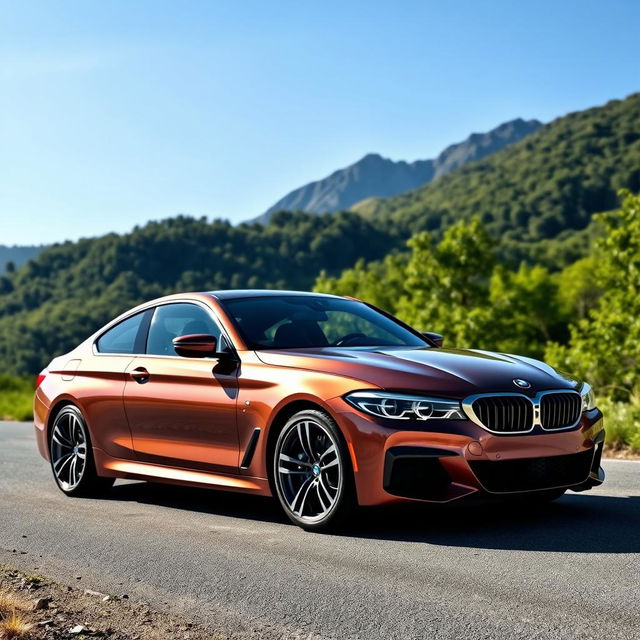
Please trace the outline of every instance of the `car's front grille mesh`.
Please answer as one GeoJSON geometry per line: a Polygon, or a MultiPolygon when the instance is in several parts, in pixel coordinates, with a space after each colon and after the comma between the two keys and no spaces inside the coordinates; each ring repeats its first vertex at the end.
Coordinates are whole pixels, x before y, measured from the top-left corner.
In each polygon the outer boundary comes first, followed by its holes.
{"type": "Polygon", "coordinates": [[[469,462],[471,468],[480,482],[487,491],[496,493],[541,490],[555,487],[574,486],[583,483],[587,478],[594,459],[594,450],[590,449],[579,453],[549,457],[520,459],[497,461],[482,460],[469,462]]]}
{"type": "Polygon", "coordinates": [[[569,427],[575,424],[579,418],[581,413],[582,403],[580,395],[576,393],[552,393],[543,395],[540,401],[540,420],[542,427],[549,430],[569,427]]]}
{"type": "Polygon", "coordinates": [[[491,394],[476,396],[471,403],[472,419],[481,426],[490,431],[499,434],[526,433],[532,431],[537,426],[547,430],[554,430],[570,428],[576,425],[580,419],[582,408],[582,400],[579,393],[570,391],[551,391],[541,393],[532,398],[519,394],[491,394]]]}
{"type": "Polygon", "coordinates": [[[513,433],[530,431],[533,424],[533,404],[529,399],[523,396],[506,396],[490,396],[478,398],[473,402],[472,407],[477,417],[487,429],[501,433],[513,433]]]}

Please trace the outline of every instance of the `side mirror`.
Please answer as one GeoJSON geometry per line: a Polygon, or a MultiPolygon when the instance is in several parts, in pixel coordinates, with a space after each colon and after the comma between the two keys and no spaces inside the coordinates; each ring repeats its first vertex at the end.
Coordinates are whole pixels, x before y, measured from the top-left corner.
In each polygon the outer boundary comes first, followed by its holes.
{"type": "Polygon", "coordinates": [[[175,350],[178,355],[185,357],[198,357],[215,356],[217,348],[217,340],[213,335],[205,334],[191,334],[175,337],[172,342],[175,350]]]}
{"type": "Polygon", "coordinates": [[[444,339],[443,335],[433,332],[422,332],[422,335],[425,337],[437,347],[442,347],[443,345],[444,339]]]}

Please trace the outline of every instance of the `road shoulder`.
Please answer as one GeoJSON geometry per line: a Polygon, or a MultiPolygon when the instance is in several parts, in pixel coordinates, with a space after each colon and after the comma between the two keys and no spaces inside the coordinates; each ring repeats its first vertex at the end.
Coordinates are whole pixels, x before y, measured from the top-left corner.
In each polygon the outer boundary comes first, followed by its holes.
{"type": "Polygon", "coordinates": [[[19,619],[23,632],[15,635],[15,640],[26,639],[32,640],[100,638],[106,640],[164,640],[168,638],[183,638],[187,640],[211,640],[224,637],[211,629],[191,621],[150,607],[148,603],[130,599],[128,594],[109,594],[58,583],[45,576],[3,566],[0,570],[0,637],[3,632],[2,625],[19,619]]]}

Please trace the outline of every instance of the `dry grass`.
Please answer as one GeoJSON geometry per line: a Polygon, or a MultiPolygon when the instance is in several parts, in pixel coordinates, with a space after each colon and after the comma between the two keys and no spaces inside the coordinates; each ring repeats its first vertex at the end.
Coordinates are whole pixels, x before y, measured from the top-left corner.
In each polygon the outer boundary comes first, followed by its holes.
{"type": "Polygon", "coordinates": [[[31,604],[25,600],[20,598],[12,592],[5,590],[0,590],[0,618],[6,617],[16,611],[26,611],[31,609],[31,604]]]}
{"type": "Polygon", "coordinates": [[[15,611],[0,621],[0,637],[3,640],[18,640],[27,636],[27,635],[33,627],[33,625],[29,623],[18,613],[15,611]]]}
{"type": "Polygon", "coordinates": [[[31,603],[6,590],[0,590],[0,639],[5,640],[17,640],[21,638],[25,638],[33,627],[20,613],[30,610],[32,607],[31,603]]]}

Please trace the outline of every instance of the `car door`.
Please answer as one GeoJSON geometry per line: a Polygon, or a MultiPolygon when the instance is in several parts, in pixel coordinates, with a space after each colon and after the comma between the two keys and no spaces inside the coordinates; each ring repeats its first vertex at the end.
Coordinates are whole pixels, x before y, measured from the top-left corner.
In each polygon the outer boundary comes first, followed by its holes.
{"type": "Polygon", "coordinates": [[[132,436],[124,408],[123,395],[126,382],[128,365],[135,359],[136,354],[144,353],[144,348],[148,324],[151,311],[143,311],[130,316],[107,329],[94,342],[92,355],[81,360],[70,361],[67,365],[68,371],[62,376],[62,380],[74,380],[75,395],[82,408],[90,427],[93,445],[110,456],[121,459],[135,459],[132,436]]]}
{"type": "Polygon", "coordinates": [[[160,305],[154,310],[147,337],[145,354],[137,357],[129,364],[124,392],[125,411],[131,428],[135,452],[139,460],[163,465],[216,472],[237,472],[239,451],[236,416],[238,364],[230,357],[217,358],[213,357],[196,358],[179,356],[175,352],[172,341],[176,336],[192,334],[213,334],[221,345],[225,339],[210,310],[198,303],[178,302],[160,305]]]}

